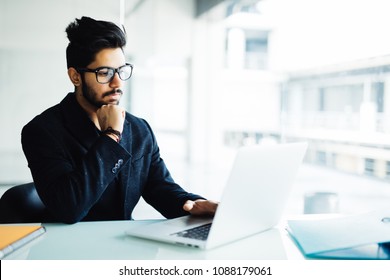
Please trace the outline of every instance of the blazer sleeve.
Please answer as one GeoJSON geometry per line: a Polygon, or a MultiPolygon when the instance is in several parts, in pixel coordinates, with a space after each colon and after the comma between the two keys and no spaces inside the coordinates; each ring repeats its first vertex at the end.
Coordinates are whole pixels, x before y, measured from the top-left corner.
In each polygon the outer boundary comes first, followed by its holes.
{"type": "Polygon", "coordinates": [[[186,191],[176,183],[174,181],[163,160],[160,156],[160,151],[154,135],[150,127],[145,120],[145,122],[149,129],[149,132],[152,138],[152,144],[151,163],[149,169],[148,179],[143,191],[143,198],[166,218],[173,218],[182,216],[190,214],[182,208],[185,202],[188,200],[204,199],[203,197],[186,191]]]}
{"type": "MultiPolygon", "coordinates": [[[[127,151],[107,136],[99,136],[90,149],[86,150],[84,154],[80,154],[81,158],[76,160],[69,150],[69,145],[65,148],[61,135],[54,135],[54,133],[38,123],[31,122],[22,129],[22,146],[38,192],[42,200],[52,215],[57,219],[65,223],[75,223],[83,219],[91,208],[99,199],[111,181],[112,182],[117,174],[130,158],[130,156],[127,151]]],[[[71,144],[76,146],[76,142],[71,144]]]]}

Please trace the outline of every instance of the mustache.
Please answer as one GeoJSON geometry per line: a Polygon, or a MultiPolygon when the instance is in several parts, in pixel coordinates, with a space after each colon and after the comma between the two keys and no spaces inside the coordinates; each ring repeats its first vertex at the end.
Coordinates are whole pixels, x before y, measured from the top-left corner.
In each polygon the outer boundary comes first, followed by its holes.
{"type": "Polygon", "coordinates": [[[104,93],[103,96],[104,97],[114,94],[118,93],[122,95],[123,93],[124,92],[120,89],[114,89],[114,90],[104,93]]]}

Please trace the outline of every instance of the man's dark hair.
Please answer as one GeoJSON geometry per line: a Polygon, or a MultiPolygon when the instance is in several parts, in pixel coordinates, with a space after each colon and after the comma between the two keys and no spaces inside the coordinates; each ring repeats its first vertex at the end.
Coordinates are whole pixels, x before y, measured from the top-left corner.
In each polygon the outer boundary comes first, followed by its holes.
{"type": "Polygon", "coordinates": [[[111,22],[97,20],[87,17],[83,17],[80,19],[75,19],[75,21],[69,24],[66,29],[67,36],[70,42],[69,43],[66,50],[67,68],[73,67],[76,68],[81,68],[85,67],[93,61],[94,61],[96,54],[103,49],[108,48],[123,48],[126,44],[126,35],[117,25],[111,22]]]}

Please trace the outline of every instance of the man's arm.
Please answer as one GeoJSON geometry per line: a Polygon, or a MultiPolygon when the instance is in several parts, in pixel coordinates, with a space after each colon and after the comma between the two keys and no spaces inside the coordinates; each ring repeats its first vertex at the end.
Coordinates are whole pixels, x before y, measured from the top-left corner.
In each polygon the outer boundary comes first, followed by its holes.
{"type": "Polygon", "coordinates": [[[197,194],[193,194],[186,191],[176,183],[171,176],[163,160],[160,156],[160,151],[156,140],[151,128],[146,121],[143,122],[146,126],[144,131],[152,141],[151,145],[150,164],[148,168],[148,177],[147,182],[144,187],[142,195],[147,203],[151,205],[165,217],[168,218],[173,218],[190,214],[189,212],[184,210],[183,207],[184,203],[188,200],[192,200],[205,199],[197,194]]]}
{"type": "Polygon", "coordinates": [[[32,122],[24,127],[22,134],[22,145],[38,192],[43,202],[54,217],[60,221],[67,223],[74,223],[79,221],[84,218],[92,207],[99,199],[109,184],[113,181],[117,174],[130,158],[128,152],[107,136],[104,135],[96,138],[95,143],[87,150],[72,136],[60,129],[56,130],[49,130],[47,126],[43,126],[38,123],[32,122]],[[118,162],[120,158],[122,164],[117,168],[116,173],[112,173],[112,169],[118,162]]]}

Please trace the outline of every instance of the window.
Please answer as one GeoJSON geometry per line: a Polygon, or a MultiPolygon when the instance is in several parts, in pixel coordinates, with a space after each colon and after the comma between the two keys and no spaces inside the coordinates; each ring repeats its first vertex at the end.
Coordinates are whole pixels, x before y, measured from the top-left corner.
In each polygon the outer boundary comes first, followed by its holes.
{"type": "Polygon", "coordinates": [[[389,179],[390,179],[390,161],[386,161],[386,178],[389,179]]]}
{"type": "Polygon", "coordinates": [[[374,159],[366,158],[365,161],[365,169],[364,167],[365,174],[370,175],[374,175],[375,173],[375,161],[374,159]]]}

